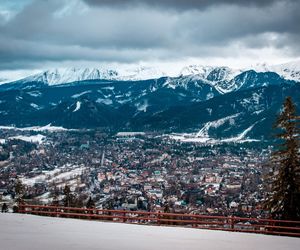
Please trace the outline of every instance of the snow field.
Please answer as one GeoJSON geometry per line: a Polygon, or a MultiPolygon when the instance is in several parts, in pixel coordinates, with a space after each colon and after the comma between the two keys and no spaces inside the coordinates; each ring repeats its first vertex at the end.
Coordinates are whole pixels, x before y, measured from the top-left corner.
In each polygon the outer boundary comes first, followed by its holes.
{"type": "Polygon", "coordinates": [[[292,250],[299,249],[300,239],[298,238],[240,233],[226,232],[184,228],[175,227],[134,225],[115,223],[60,218],[42,217],[30,215],[12,214],[0,214],[0,245],[3,250],[66,250],[81,250],[85,249],[92,250],[143,250],[154,250],[158,249],[167,250],[216,250],[220,249],[225,250],[283,250],[292,250]]]}

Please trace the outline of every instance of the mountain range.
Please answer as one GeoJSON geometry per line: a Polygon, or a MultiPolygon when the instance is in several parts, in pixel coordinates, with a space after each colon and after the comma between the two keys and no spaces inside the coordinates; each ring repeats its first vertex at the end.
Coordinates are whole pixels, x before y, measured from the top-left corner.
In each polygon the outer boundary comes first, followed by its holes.
{"type": "Polygon", "coordinates": [[[228,67],[215,67],[194,65],[183,68],[177,73],[170,75],[157,68],[139,67],[132,71],[83,68],[77,68],[49,70],[12,82],[0,85],[0,125],[11,125],[23,127],[51,124],[68,128],[102,128],[117,131],[156,131],[164,133],[185,133],[188,137],[217,139],[226,141],[240,141],[249,139],[264,140],[271,138],[272,130],[272,125],[285,97],[290,95],[300,108],[300,62],[294,62],[288,64],[272,66],[258,65],[248,69],[232,69],[228,67]]]}

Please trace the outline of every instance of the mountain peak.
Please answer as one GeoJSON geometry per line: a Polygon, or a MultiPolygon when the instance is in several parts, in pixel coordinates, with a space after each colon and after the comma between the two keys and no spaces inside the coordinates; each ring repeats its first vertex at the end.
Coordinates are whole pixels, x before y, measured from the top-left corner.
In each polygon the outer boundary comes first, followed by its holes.
{"type": "Polygon", "coordinates": [[[288,80],[292,80],[300,82],[300,60],[290,62],[281,64],[271,65],[269,65],[265,63],[261,64],[257,64],[252,68],[254,69],[258,72],[266,72],[270,71],[275,72],[281,76],[282,77],[288,80]]]}
{"type": "Polygon", "coordinates": [[[22,81],[29,82],[31,81],[42,82],[48,85],[54,85],[73,82],[86,80],[105,79],[113,79],[117,78],[118,74],[116,71],[112,70],[101,69],[91,68],[76,68],[59,68],[47,70],[43,72],[33,75],[23,79],[22,81]]]}

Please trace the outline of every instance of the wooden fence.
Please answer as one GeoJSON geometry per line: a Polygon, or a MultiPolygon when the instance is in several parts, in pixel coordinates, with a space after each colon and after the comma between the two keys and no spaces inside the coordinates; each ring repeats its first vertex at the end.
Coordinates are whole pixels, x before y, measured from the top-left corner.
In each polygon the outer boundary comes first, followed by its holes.
{"type": "Polygon", "coordinates": [[[93,209],[68,207],[49,206],[29,205],[24,204],[19,206],[19,213],[31,214],[45,216],[96,220],[127,223],[154,225],[163,225],[187,227],[215,230],[268,234],[300,237],[300,221],[275,220],[269,219],[248,218],[228,216],[230,217],[219,216],[199,215],[190,214],[170,213],[137,211],[115,210],[93,209]]]}

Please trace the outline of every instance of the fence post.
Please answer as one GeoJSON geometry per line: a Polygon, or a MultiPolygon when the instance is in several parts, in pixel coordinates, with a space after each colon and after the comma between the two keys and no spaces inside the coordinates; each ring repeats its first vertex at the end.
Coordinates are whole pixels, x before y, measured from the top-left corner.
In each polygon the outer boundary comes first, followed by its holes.
{"type": "Polygon", "coordinates": [[[160,216],[161,218],[160,213],[160,211],[158,211],[157,219],[158,217],[157,221],[158,225],[161,225],[160,216]]]}
{"type": "MultiPolygon", "coordinates": [[[[271,226],[275,226],[275,222],[274,221],[270,221],[269,224],[271,227],[266,230],[273,232],[274,230],[275,229],[271,226]]],[[[272,220],[272,217],[269,218],[272,220]]]]}
{"type": "Polygon", "coordinates": [[[25,208],[23,204],[19,204],[19,210],[18,208],[19,211],[17,212],[22,213],[26,213],[22,211],[26,209],[25,208]]]}
{"type": "Polygon", "coordinates": [[[123,223],[127,222],[126,221],[126,211],[123,211],[123,223]]]}
{"type": "Polygon", "coordinates": [[[231,229],[234,230],[235,219],[234,216],[231,216],[230,225],[231,229]]]}

